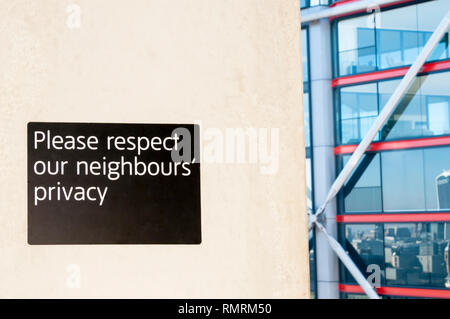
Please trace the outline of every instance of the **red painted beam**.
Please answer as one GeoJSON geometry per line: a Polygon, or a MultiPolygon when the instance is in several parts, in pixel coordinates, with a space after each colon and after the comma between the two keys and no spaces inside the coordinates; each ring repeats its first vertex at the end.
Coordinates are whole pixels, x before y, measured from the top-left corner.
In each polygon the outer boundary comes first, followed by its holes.
{"type": "MultiPolygon", "coordinates": [[[[431,298],[450,299],[450,289],[436,289],[416,288],[394,287],[380,287],[376,289],[379,295],[386,295],[397,296],[431,298]]],[[[361,287],[357,285],[339,284],[339,291],[346,293],[364,294],[364,293],[361,287]]]]}
{"type": "MultiPolygon", "coordinates": [[[[403,77],[408,71],[409,67],[402,67],[400,68],[393,69],[371,72],[373,73],[360,74],[342,77],[334,79],[331,84],[333,88],[342,86],[346,85],[350,85],[371,82],[383,80],[403,77]]],[[[422,74],[446,70],[450,70],[450,59],[445,61],[441,61],[429,63],[425,64],[422,69],[419,75],[422,74]]]]}
{"type": "Polygon", "coordinates": [[[335,220],[339,223],[386,223],[409,222],[450,222],[450,212],[443,212],[441,213],[406,213],[396,214],[387,213],[381,214],[353,214],[337,215],[335,220]]]}
{"type": "MultiPolygon", "coordinates": [[[[440,137],[434,137],[414,139],[394,141],[376,142],[371,144],[367,151],[370,152],[374,152],[394,150],[398,150],[420,148],[442,146],[446,146],[450,145],[450,136],[444,136],[440,137]]],[[[349,154],[353,153],[356,149],[358,145],[342,145],[334,148],[334,154],[336,155],[349,154]]]]}

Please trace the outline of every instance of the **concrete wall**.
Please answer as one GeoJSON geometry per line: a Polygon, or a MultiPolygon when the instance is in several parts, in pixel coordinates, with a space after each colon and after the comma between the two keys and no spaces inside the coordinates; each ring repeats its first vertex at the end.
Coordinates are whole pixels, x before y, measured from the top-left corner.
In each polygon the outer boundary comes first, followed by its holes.
{"type": "Polygon", "coordinates": [[[0,297],[265,297],[309,297],[304,164],[303,110],[301,102],[301,70],[299,0],[197,0],[76,1],[81,7],[81,23],[79,28],[72,8],[67,8],[69,2],[56,0],[30,1],[0,3],[0,38],[3,48],[0,52],[0,165],[1,169],[0,204],[0,297]],[[26,126],[29,121],[139,123],[200,123],[203,128],[251,127],[279,129],[279,169],[274,175],[263,175],[255,164],[201,164],[202,214],[202,245],[195,246],[27,246],[27,218],[26,126]],[[80,270],[80,288],[71,288],[67,284],[80,270]]]}

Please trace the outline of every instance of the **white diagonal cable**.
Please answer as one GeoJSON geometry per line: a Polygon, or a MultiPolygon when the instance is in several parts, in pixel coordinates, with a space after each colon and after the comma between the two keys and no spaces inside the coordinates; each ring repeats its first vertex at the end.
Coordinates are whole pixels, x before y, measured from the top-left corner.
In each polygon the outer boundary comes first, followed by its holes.
{"type": "Polygon", "coordinates": [[[341,245],[331,236],[327,232],[324,226],[320,223],[316,221],[315,224],[318,229],[323,232],[327,239],[330,246],[334,251],[345,266],[366,294],[370,299],[380,299],[376,292],[367,280],[353,261],[347,254],[341,245]]]}
{"type": "Polygon", "coordinates": [[[314,224],[318,230],[324,233],[331,247],[364,291],[370,298],[377,299],[379,298],[369,283],[339,243],[331,236],[326,231],[323,225],[317,219],[324,211],[328,203],[335,197],[357,165],[378,132],[393,112],[412,84],[417,75],[432,52],[450,26],[450,10],[444,17],[404,77],[373,124],[348,161],[332,185],[325,201],[319,208],[315,214],[310,214],[309,225],[310,230],[314,224]]]}

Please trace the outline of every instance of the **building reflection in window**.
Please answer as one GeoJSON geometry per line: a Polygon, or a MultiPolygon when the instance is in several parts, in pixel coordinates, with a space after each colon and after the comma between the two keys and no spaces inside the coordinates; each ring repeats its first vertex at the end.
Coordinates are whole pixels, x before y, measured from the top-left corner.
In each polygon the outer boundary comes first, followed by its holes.
{"type": "MultiPolygon", "coordinates": [[[[408,212],[427,212],[450,211],[450,146],[443,147],[403,150],[375,153],[368,153],[364,155],[357,167],[348,180],[339,195],[339,209],[341,213],[354,213],[387,212],[395,213],[408,212]]],[[[343,155],[340,162],[341,168],[348,160],[350,155],[343,155]]]]}
{"type": "MultiPolygon", "coordinates": [[[[450,96],[448,83],[450,82],[450,72],[442,72],[418,77],[387,122],[375,140],[388,140],[446,135],[450,135],[450,96]]],[[[338,122],[339,132],[338,144],[355,144],[359,143],[389,99],[401,80],[389,80],[376,83],[344,87],[339,90],[339,107],[338,122]]]]}
{"type": "MultiPolygon", "coordinates": [[[[338,22],[338,39],[339,76],[343,76],[399,67],[412,64],[445,14],[450,8],[450,0],[435,0],[408,6],[365,15],[348,19],[344,19],[338,22]]],[[[430,56],[429,61],[449,59],[449,33],[442,39],[430,56]]]]}
{"type": "MultiPolygon", "coordinates": [[[[450,288],[450,262],[449,258],[450,240],[450,223],[399,223],[377,224],[345,224],[345,234],[346,250],[363,274],[370,275],[367,271],[369,265],[374,264],[378,265],[381,270],[381,284],[388,286],[416,286],[434,288],[450,288]]],[[[345,282],[354,283],[353,277],[346,271],[345,282]]]]}
{"type": "MultiPolygon", "coordinates": [[[[383,224],[350,224],[345,226],[345,248],[348,253],[359,269],[365,276],[367,278],[371,275],[369,266],[374,264],[380,266],[380,283],[384,285],[384,254],[383,231],[383,224]]],[[[349,272],[345,270],[346,275],[345,276],[348,282],[354,283],[355,281],[349,272]]]]}

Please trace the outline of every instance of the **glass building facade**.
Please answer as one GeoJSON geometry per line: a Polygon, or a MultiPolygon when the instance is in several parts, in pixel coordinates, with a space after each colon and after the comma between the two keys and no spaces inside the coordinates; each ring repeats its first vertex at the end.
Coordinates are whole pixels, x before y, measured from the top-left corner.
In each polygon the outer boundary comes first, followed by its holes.
{"type": "MultiPolygon", "coordinates": [[[[378,286],[377,291],[384,298],[450,298],[450,65],[449,32],[441,40],[428,59],[421,72],[388,120],[377,135],[369,151],[365,154],[337,197],[336,205],[339,242],[364,275],[378,286]]],[[[330,19],[332,80],[330,89],[332,93],[334,120],[334,150],[337,176],[377,117],[441,20],[450,9],[450,0],[413,0],[398,2],[365,12],[351,13],[330,19]]],[[[311,101],[310,69],[314,68],[308,56],[313,39],[308,36],[308,24],[302,24],[306,151],[308,176],[308,210],[313,209],[315,186],[312,165],[314,142],[311,137],[315,128],[311,124],[311,109],[317,107],[311,101]]],[[[342,264],[339,273],[340,298],[363,298],[362,290],[342,264]]],[[[310,234],[312,288],[316,275],[314,235],[310,234]]],[[[323,7],[344,5],[348,0],[316,2],[323,7]]],[[[308,9],[312,1],[301,1],[302,8],[308,9]]]]}

